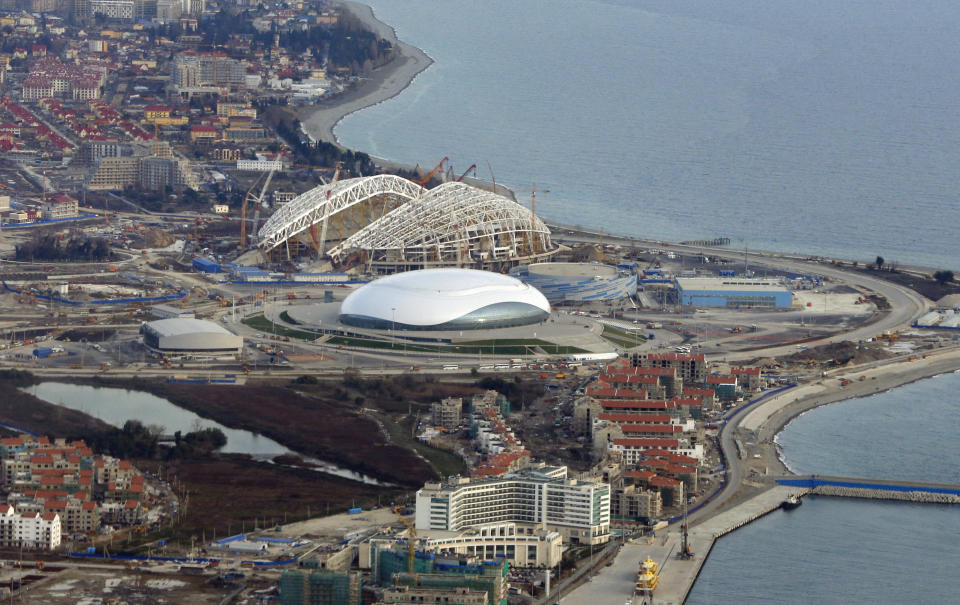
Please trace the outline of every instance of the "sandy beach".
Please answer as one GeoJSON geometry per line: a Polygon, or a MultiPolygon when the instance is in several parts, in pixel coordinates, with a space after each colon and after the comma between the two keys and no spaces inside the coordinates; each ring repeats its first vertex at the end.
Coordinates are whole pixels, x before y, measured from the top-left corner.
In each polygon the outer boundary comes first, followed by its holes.
{"type": "Polygon", "coordinates": [[[434,61],[421,50],[399,40],[394,29],[376,18],[370,6],[354,2],[343,2],[344,6],[348,7],[369,29],[398,48],[399,56],[386,65],[375,70],[364,79],[360,85],[338,96],[327,104],[320,103],[300,110],[299,115],[304,128],[316,138],[339,146],[333,131],[338,122],[349,114],[385,101],[399,94],[411,84],[417,75],[429,67],[434,61]]]}

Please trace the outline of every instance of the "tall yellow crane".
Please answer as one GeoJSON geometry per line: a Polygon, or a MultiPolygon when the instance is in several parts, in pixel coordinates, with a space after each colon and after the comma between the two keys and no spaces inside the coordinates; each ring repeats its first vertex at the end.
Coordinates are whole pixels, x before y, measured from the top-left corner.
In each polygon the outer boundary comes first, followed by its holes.
{"type": "Polygon", "coordinates": [[[536,216],[536,197],[537,193],[545,194],[550,192],[550,190],[541,189],[537,189],[536,184],[533,184],[532,189],[520,191],[517,192],[530,193],[531,195],[531,231],[529,235],[530,254],[532,255],[535,253],[533,228],[534,228],[536,216]]]}
{"type": "Polygon", "coordinates": [[[416,535],[414,523],[412,523],[403,516],[403,507],[397,506],[392,511],[399,517],[401,521],[406,527],[408,531],[408,571],[410,574],[414,574],[415,566],[415,543],[416,535]]]}

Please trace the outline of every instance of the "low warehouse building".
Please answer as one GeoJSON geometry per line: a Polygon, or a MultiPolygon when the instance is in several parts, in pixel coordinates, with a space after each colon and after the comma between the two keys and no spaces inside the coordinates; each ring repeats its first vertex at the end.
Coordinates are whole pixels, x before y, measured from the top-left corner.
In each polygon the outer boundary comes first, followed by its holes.
{"type": "Polygon", "coordinates": [[[734,277],[708,278],[697,277],[695,278],[675,278],[678,300],[682,306],[724,307],[731,308],[788,308],[792,306],[792,292],[779,280],[739,278],[734,277]]]}
{"type": "Polygon", "coordinates": [[[242,352],[243,339],[213,322],[188,318],[172,318],[149,322],[141,325],[140,331],[145,345],[152,350],[168,354],[183,354],[207,356],[220,355],[238,355],[242,352]]]}

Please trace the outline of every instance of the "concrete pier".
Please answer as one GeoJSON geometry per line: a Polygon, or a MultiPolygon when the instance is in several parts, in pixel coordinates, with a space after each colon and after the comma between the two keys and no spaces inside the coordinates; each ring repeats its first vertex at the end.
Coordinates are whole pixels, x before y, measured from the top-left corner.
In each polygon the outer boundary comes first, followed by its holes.
{"type": "Polygon", "coordinates": [[[822,495],[928,503],[951,504],[960,504],[960,485],[898,480],[871,479],[817,475],[808,475],[804,476],[784,476],[775,478],[776,484],[807,489],[812,493],[822,495]]]}
{"type": "Polygon", "coordinates": [[[694,556],[690,559],[681,559],[677,556],[681,549],[681,529],[679,524],[657,533],[655,537],[630,542],[626,544],[610,566],[604,568],[589,582],[580,586],[562,600],[564,604],[587,605],[629,603],[639,605],[644,599],[633,597],[633,590],[640,562],[649,556],[660,564],[659,586],[654,593],[654,601],[659,605],[681,605],[691,589],[716,539],[779,508],[782,502],[790,496],[806,493],[808,489],[789,486],[776,486],[691,528],[688,535],[688,542],[694,556]]]}

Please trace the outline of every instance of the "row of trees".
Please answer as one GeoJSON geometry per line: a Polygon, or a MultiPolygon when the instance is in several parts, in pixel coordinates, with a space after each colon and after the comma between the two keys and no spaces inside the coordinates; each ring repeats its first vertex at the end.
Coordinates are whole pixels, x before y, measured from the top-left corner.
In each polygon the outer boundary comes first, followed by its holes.
{"type": "Polygon", "coordinates": [[[319,166],[332,167],[339,162],[347,173],[344,177],[350,176],[371,175],[375,173],[376,168],[374,163],[368,154],[361,152],[355,152],[349,149],[345,150],[324,141],[318,141],[314,144],[301,139],[299,132],[299,121],[293,120],[292,127],[281,121],[276,126],[277,133],[304,163],[319,166]]]}
{"type": "MultiPolygon", "coordinates": [[[[940,270],[933,273],[933,279],[941,285],[946,285],[954,281],[954,275],[953,271],[947,270],[940,270]]],[[[895,271],[897,267],[893,264],[888,264],[884,258],[884,257],[877,255],[875,262],[875,268],[882,271],[885,267],[891,271],[895,271]]]]}
{"type": "Polygon", "coordinates": [[[87,435],[83,437],[93,449],[120,458],[153,459],[160,455],[167,460],[205,456],[223,447],[228,440],[222,431],[216,428],[199,429],[185,434],[178,430],[174,435],[174,443],[172,447],[160,448],[160,439],[163,433],[163,427],[152,425],[148,426],[136,420],[129,420],[120,428],[114,428],[98,435],[87,435]]]}

